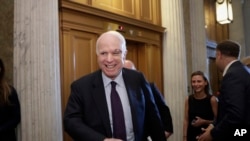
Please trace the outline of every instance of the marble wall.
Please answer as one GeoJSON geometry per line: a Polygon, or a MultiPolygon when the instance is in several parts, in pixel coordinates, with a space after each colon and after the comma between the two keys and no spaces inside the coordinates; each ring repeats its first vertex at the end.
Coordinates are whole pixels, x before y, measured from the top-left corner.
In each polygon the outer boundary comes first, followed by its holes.
{"type": "Polygon", "coordinates": [[[244,55],[249,56],[250,56],[250,37],[249,39],[250,35],[250,25],[249,27],[250,23],[250,17],[249,19],[250,8],[250,0],[245,0],[243,5],[244,21],[244,28],[245,32],[244,36],[245,34],[246,46],[246,54],[244,55]]]}
{"type": "Polygon", "coordinates": [[[0,9],[0,50],[0,57],[4,62],[6,70],[6,77],[7,81],[11,84],[13,84],[13,28],[14,10],[14,0],[1,0],[0,9]]]}
{"type": "Polygon", "coordinates": [[[18,94],[21,107],[21,121],[18,129],[19,141],[62,141],[62,124],[61,99],[60,70],[59,37],[59,29],[58,0],[14,0],[14,48],[13,65],[14,75],[13,82],[18,94]]]}

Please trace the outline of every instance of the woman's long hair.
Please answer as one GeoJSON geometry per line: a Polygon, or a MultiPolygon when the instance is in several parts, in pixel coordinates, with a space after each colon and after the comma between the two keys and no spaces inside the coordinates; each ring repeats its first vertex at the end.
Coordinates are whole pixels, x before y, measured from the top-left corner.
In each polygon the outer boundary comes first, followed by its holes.
{"type": "Polygon", "coordinates": [[[203,77],[201,78],[205,79],[203,80],[207,82],[207,84],[204,89],[206,95],[211,95],[210,90],[211,92],[209,82],[207,78],[203,72],[201,71],[196,71],[191,74],[191,79],[192,77],[198,75],[203,77]]]}
{"type": "Polygon", "coordinates": [[[11,93],[11,91],[10,87],[5,79],[5,68],[2,60],[0,57],[0,106],[2,105],[6,105],[10,104],[10,102],[8,98],[11,93]]]}

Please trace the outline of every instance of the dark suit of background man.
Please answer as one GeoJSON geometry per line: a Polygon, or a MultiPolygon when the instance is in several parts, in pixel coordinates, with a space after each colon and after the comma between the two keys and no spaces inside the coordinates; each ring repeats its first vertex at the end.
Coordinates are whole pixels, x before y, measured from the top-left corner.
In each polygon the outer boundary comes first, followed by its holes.
{"type": "Polygon", "coordinates": [[[221,141],[231,140],[244,141],[250,141],[249,135],[250,129],[249,130],[250,120],[250,109],[249,111],[250,103],[250,75],[246,69],[246,68],[238,59],[239,54],[240,50],[240,45],[234,42],[230,41],[223,41],[217,45],[216,50],[216,64],[219,70],[223,72],[223,76],[220,91],[220,93],[218,97],[219,101],[218,106],[218,113],[217,120],[206,129],[205,129],[203,134],[198,138],[198,141],[208,141],[212,140],[221,141]],[[239,132],[243,129],[246,129],[248,133],[247,133],[242,136],[237,135],[237,128],[239,132]]]}
{"type": "Polygon", "coordinates": [[[165,141],[166,139],[164,135],[164,129],[161,123],[158,110],[154,102],[153,96],[149,85],[142,73],[124,68],[123,66],[127,51],[125,39],[119,32],[113,31],[109,31],[102,34],[98,39],[96,43],[96,51],[100,70],[87,75],[72,83],[71,88],[71,94],[68,101],[64,115],[64,127],[66,132],[76,141],[120,141],[122,140],[113,138],[111,103],[110,97],[111,87],[110,81],[114,81],[117,83],[116,88],[121,99],[123,109],[125,117],[126,134],[127,141],[146,141],[146,136],[145,131],[149,132],[152,136],[153,141],[165,141]]]}
{"type": "MultiPolygon", "coordinates": [[[[150,87],[152,91],[155,101],[156,104],[159,111],[160,115],[165,131],[165,135],[167,139],[173,134],[173,128],[172,117],[169,108],[166,103],[164,99],[164,98],[159,90],[155,84],[156,83],[151,82],[150,85],[150,87]]],[[[130,69],[136,70],[136,68],[134,64],[131,60],[125,60],[124,67],[130,69]]]]}

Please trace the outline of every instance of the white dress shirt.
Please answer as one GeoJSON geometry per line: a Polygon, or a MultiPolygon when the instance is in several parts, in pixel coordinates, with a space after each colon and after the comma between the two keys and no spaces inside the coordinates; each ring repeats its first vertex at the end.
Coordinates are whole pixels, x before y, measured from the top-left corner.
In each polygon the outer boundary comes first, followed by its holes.
{"type": "Polygon", "coordinates": [[[113,130],[112,114],[111,105],[110,94],[111,96],[111,81],[115,81],[117,83],[116,87],[116,91],[117,91],[119,96],[121,100],[122,105],[124,113],[125,123],[126,129],[127,141],[134,141],[134,132],[133,128],[131,112],[130,105],[127,92],[122,75],[122,70],[119,75],[113,80],[109,78],[103,73],[102,74],[103,81],[105,90],[106,98],[107,101],[109,114],[111,130],[113,130]]]}

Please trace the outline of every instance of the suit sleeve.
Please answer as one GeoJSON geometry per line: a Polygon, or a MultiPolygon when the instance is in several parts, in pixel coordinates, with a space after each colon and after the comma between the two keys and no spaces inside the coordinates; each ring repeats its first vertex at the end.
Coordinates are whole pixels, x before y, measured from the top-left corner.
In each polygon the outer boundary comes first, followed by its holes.
{"type": "Polygon", "coordinates": [[[173,133],[173,126],[171,114],[169,108],[166,103],[161,93],[157,88],[154,83],[150,83],[151,88],[153,95],[155,99],[155,102],[159,110],[159,111],[161,118],[162,121],[165,129],[165,131],[172,133],[173,133]]]}
{"type": "Polygon", "coordinates": [[[235,126],[240,125],[244,120],[244,116],[246,112],[244,99],[245,99],[246,94],[245,93],[244,76],[241,75],[240,72],[235,73],[234,71],[234,73],[230,73],[225,75],[222,81],[222,84],[220,92],[221,93],[219,97],[219,110],[222,110],[218,114],[218,118],[221,118],[215,122],[215,126],[211,133],[214,139],[222,135],[228,136],[224,134],[230,130],[234,130],[235,126]]]}
{"type": "Polygon", "coordinates": [[[63,119],[64,124],[64,128],[65,130],[74,140],[79,141],[83,140],[94,141],[103,141],[105,137],[105,136],[94,130],[88,126],[87,125],[83,120],[83,116],[84,116],[82,107],[83,107],[82,103],[84,102],[82,99],[81,94],[83,93],[79,86],[72,84],[71,87],[71,94],[69,98],[67,106],[65,110],[64,117],[64,121],[63,119]]]}
{"type": "Polygon", "coordinates": [[[159,111],[155,103],[155,101],[149,84],[145,79],[143,75],[143,85],[142,87],[145,95],[146,105],[146,112],[145,123],[146,131],[150,137],[151,137],[152,141],[166,141],[166,138],[164,132],[164,127],[161,120],[160,116],[159,111]]]}

